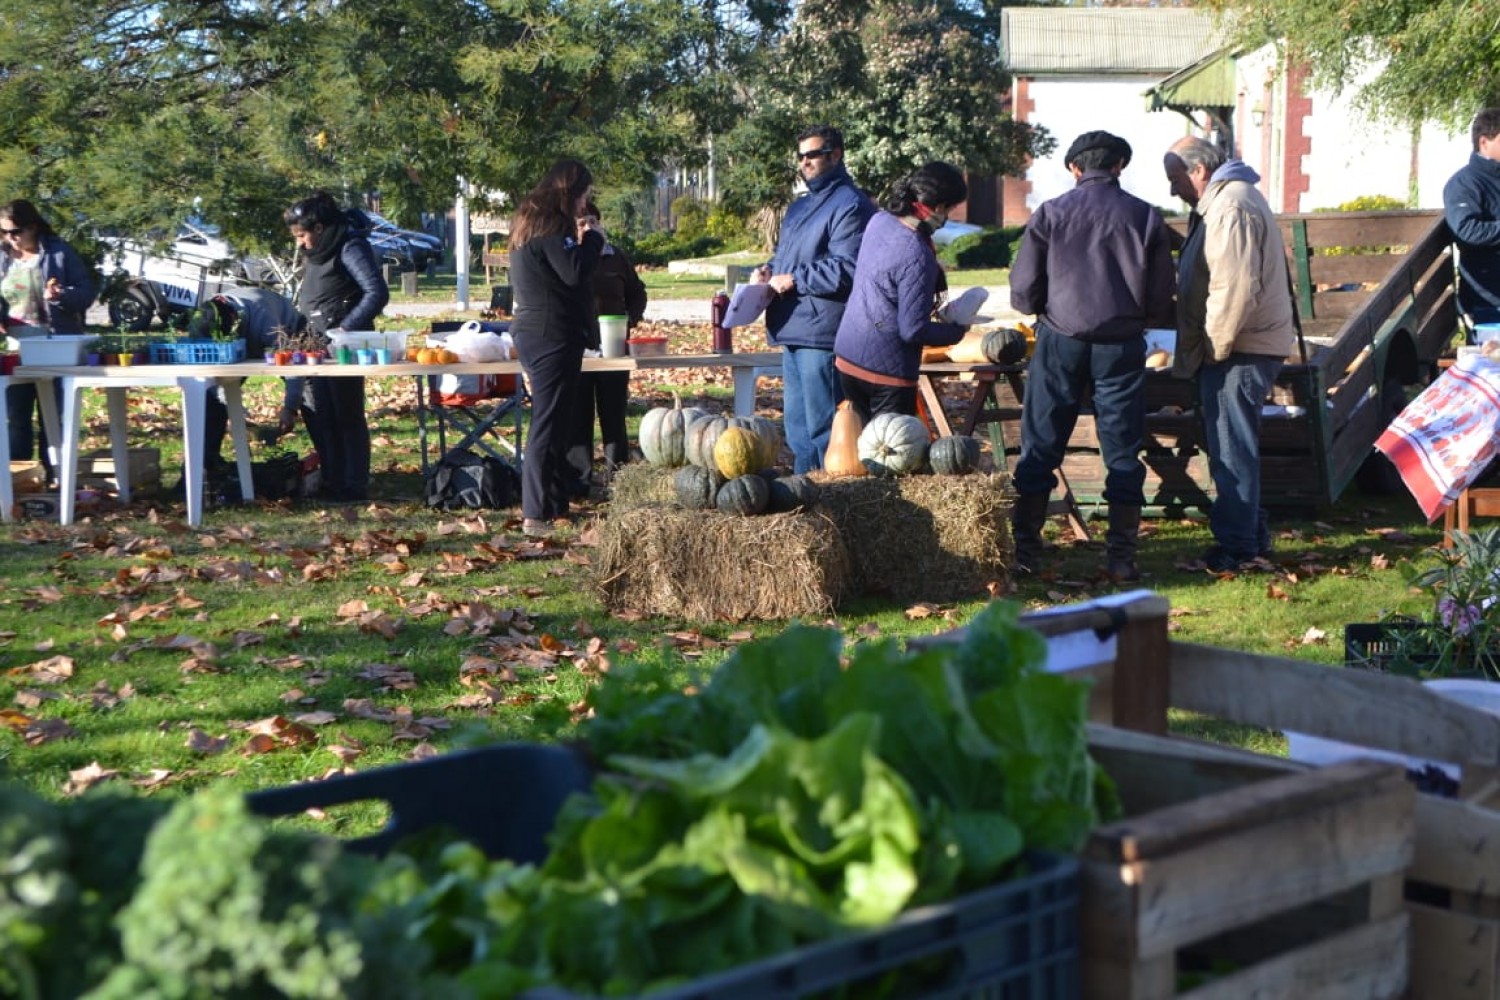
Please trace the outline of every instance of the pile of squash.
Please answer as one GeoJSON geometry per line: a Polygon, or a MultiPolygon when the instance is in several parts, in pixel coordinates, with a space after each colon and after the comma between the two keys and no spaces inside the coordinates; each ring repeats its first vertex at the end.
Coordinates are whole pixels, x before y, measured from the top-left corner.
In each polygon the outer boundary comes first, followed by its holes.
{"type": "Polygon", "coordinates": [[[919,417],[886,412],[876,416],[865,426],[847,401],[841,403],[835,416],[824,463],[825,472],[836,478],[868,475],[901,476],[931,471],[940,475],[965,475],[977,471],[982,449],[979,441],[971,436],[953,435],[932,439],[927,423],[919,417]]]}
{"type": "Polygon", "coordinates": [[[638,436],[644,458],[653,466],[679,469],[674,478],[674,492],[681,507],[694,510],[716,509],[728,513],[743,515],[796,511],[817,503],[817,487],[804,476],[781,476],[776,468],[784,444],[780,428],[773,420],[760,416],[741,417],[710,414],[674,401],[674,406],[651,409],[643,418],[638,436]]]}

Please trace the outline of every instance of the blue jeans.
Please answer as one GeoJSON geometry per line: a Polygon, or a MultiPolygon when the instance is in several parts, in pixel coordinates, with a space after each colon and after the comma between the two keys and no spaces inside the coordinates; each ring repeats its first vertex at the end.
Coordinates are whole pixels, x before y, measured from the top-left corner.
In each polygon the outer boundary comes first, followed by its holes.
{"type": "Polygon", "coordinates": [[[822,469],[835,410],[842,397],[833,351],[807,347],[784,347],[783,352],[783,415],[786,440],[794,455],[794,473],[799,474],[822,469]]]}
{"type": "Polygon", "coordinates": [[[1109,505],[1143,506],[1146,470],[1140,458],[1144,434],[1145,343],[1143,335],[1118,343],[1091,343],[1076,340],[1039,323],[1035,350],[1027,374],[1022,413],[1022,452],[1014,473],[1015,490],[1022,495],[1049,495],[1058,482],[1054,471],[1060,467],[1077,420],[1085,388],[1092,384],[1096,433],[1106,471],[1104,498],[1109,505]]]}
{"type": "Polygon", "coordinates": [[[1199,386],[1205,425],[1205,444],[1216,495],[1210,514],[1210,527],[1217,544],[1231,556],[1246,561],[1272,549],[1265,511],[1260,507],[1261,481],[1259,442],[1262,408],[1283,362],[1280,358],[1234,353],[1225,362],[1204,364],[1199,373],[1199,386]]]}

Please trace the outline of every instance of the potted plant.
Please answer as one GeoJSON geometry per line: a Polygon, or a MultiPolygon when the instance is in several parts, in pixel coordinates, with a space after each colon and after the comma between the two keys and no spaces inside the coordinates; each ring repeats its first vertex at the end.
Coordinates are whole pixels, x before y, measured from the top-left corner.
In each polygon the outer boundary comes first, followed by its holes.
{"type": "Polygon", "coordinates": [[[287,362],[292,364],[319,363],[326,355],[327,339],[325,335],[306,330],[294,332],[279,327],[274,330],[276,337],[276,349],[278,360],[284,351],[287,355],[287,362]],[[310,361],[315,355],[318,360],[310,361]]]}
{"type": "Polygon", "coordinates": [[[1410,585],[1430,600],[1429,610],[1420,615],[1386,614],[1378,626],[1349,626],[1345,636],[1347,660],[1424,678],[1458,677],[1500,680],[1500,525],[1473,532],[1451,532],[1453,547],[1438,550],[1436,567],[1407,569],[1410,585]]]}

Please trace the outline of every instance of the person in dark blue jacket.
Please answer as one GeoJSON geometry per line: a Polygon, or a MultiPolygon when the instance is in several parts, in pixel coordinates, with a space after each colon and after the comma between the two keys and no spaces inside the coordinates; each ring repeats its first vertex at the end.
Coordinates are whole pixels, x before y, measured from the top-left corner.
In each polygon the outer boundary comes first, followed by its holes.
{"type": "MultiPolygon", "coordinates": [[[[5,252],[0,258],[0,292],[8,306],[8,336],[13,339],[54,334],[83,334],[86,311],[95,295],[92,275],[81,257],[57,235],[30,201],[19,199],[0,205],[0,230],[5,252]]],[[[49,482],[54,475],[44,431],[38,433],[37,392],[34,383],[10,386],[6,393],[7,428],[12,461],[26,461],[38,451],[49,482]]]]}
{"type": "Polygon", "coordinates": [[[570,488],[567,455],[572,410],[586,346],[598,338],[594,288],[595,272],[606,242],[598,221],[587,209],[592,190],[592,175],[582,163],[568,159],[558,161],[517,206],[509,237],[512,282],[515,295],[515,315],[510,328],[529,388],[532,408],[522,472],[523,534],[540,538],[552,533],[552,522],[569,515],[570,488]]]}
{"type": "Polygon", "coordinates": [[[844,146],[841,132],[829,126],[815,126],[798,135],[798,170],[809,191],[786,210],[774,259],[756,272],[756,280],[768,281],[779,295],[765,311],[770,344],[783,350],[783,410],[785,438],[794,455],[794,472],[802,473],[821,468],[840,392],[833,351],[835,338],[853,283],[854,270],[864,229],[876,207],[855,185],[843,163],[844,146]]]}
{"type": "Polygon", "coordinates": [[[932,161],[896,183],[865,231],[856,266],[852,295],[842,317],[834,346],[843,395],[866,424],[874,416],[886,412],[917,414],[917,385],[923,347],[953,345],[963,338],[967,327],[935,318],[947,285],[933,245],[932,232],[944,225],[950,212],[967,199],[967,186],[962,172],[950,164],[932,161]]]}
{"type": "Polygon", "coordinates": [[[1106,574],[1119,582],[1140,579],[1135,560],[1146,472],[1140,458],[1144,437],[1145,329],[1175,325],[1175,276],[1165,224],[1156,208],[1120,188],[1119,175],[1132,159],[1128,142],[1105,131],[1081,134],[1066,153],[1065,162],[1077,182],[1074,189],[1041,205],[1031,218],[1010,273],[1011,305],[1018,312],[1036,315],[1037,342],[1028,372],[1022,418],[1022,451],[1013,476],[1017,496],[1011,516],[1017,570],[1037,572],[1043,555],[1042,531],[1052,490],[1087,387],[1092,387],[1096,430],[1107,471],[1104,494],[1109,509],[1106,574]]]}
{"type": "MultiPolygon", "coordinates": [[[[289,207],[282,217],[296,243],[305,256],[302,277],[295,300],[299,312],[306,318],[307,328],[316,333],[370,329],[389,299],[389,291],[367,237],[368,227],[362,212],[343,210],[327,192],[320,192],[289,207]]],[[[319,457],[322,496],[338,502],[365,502],[368,498],[372,449],[365,409],[365,380],[360,377],[309,377],[303,397],[302,416],[319,457]]],[[[283,426],[289,423],[283,411],[283,426]]]]}
{"type": "Polygon", "coordinates": [[[1473,150],[1469,162],[1449,179],[1444,189],[1445,218],[1458,244],[1459,296],[1460,307],[1474,323],[1500,323],[1500,108],[1486,108],[1476,114],[1471,127],[1473,150]]]}

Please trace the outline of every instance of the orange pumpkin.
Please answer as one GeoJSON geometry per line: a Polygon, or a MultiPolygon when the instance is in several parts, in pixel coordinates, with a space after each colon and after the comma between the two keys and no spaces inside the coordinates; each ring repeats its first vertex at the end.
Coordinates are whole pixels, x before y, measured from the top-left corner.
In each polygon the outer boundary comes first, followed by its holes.
{"type": "Polygon", "coordinates": [[[867,475],[868,471],[860,459],[858,444],[863,425],[861,419],[846,399],[838,405],[832,424],[829,442],[824,459],[824,470],[832,477],[850,477],[867,475]]]}

